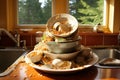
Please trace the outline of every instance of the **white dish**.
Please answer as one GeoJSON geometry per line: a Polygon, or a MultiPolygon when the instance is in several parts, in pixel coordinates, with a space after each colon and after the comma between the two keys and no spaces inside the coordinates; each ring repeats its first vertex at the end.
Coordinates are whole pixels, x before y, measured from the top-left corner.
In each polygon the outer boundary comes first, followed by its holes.
{"type": "Polygon", "coordinates": [[[68,60],[72,59],[77,55],[78,55],[81,50],[77,50],[76,52],[68,53],[60,53],[62,54],[53,53],[46,51],[45,50],[44,54],[52,59],[56,59],[56,58],[64,60],[68,60]]]}
{"type": "Polygon", "coordinates": [[[25,58],[26,63],[27,63],[34,68],[47,73],[58,74],[64,74],[71,73],[82,70],[89,67],[95,65],[93,64],[97,63],[98,59],[99,59],[97,55],[94,53],[93,54],[93,60],[86,65],[85,65],[81,67],[74,68],[70,69],[51,69],[40,67],[40,66],[33,63],[32,63],[30,59],[26,57],[25,58]]]}
{"type": "Polygon", "coordinates": [[[77,28],[78,30],[78,23],[77,19],[73,16],[69,14],[61,13],[63,14],[58,14],[50,18],[47,23],[46,27],[47,29],[52,35],[60,37],[67,37],[73,34],[74,33],[78,32],[77,28]],[[55,28],[59,28],[61,24],[61,26],[65,26],[60,28],[62,29],[62,30],[66,32],[66,33],[57,34],[53,33],[53,30],[55,30],[55,28]],[[70,31],[67,29],[72,28],[70,31]]]}

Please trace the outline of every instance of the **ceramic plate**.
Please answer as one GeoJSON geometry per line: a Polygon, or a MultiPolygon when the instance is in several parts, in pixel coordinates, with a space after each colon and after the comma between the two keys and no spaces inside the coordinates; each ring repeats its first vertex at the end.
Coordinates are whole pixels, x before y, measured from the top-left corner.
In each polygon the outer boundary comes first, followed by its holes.
{"type": "Polygon", "coordinates": [[[47,73],[58,74],[62,74],[71,73],[82,70],[89,67],[95,65],[93,64],[97,63],[98,59],[99,59],[97,55],[94,53],[93,54],[93,60],[86,65],[85,65],[81,67],[74,68],[70,69],[48,69],[40,67],[40,66],[33,63],[32,63],[30,59],[26,57],[25,58],[26,63],[27,63],[34,68],[47,73]]]}

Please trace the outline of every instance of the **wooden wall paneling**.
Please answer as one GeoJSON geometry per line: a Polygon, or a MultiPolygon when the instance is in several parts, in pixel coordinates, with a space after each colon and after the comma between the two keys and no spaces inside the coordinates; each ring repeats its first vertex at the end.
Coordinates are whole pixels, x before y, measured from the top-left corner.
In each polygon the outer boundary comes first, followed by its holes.
{"type": "Polygon", "coordinates": [[[105,34],[104,37],[104,45],[118,45],[118,34],[105,34]]]}
{"type": "Polygon", "coordinates": [[[32,34],[31,37],[31,46],[33,46],[33,48],[36,44],[36,34],[32,34]]]}
{"type": "Polygon", "coordinates": [[[7,19],[6,6],[6,0],[0,0],[0,28],[7,28],[7,19]]]}
{"type": "Polygon", "coordinates": [[[81,38],[80,42],[81,44],[82,45],[86,45],[85,42],[86,44],[85,39],[85,35],[81,34],[79,34],[81,38]]]}
{"type": "Polygon", "coordinates": [[[31,35],[27,34],[21,34],[20,40],[26,40],[26,46],[31,46],[31,35]]]}
{"type": "Polygon", "coordinates": [[[16,47],[16,43],[5,34],[2,34],[1,36],[0,43],[0,47],[16,47]]]}
{"type": "Polygon", "coordinates": [[[93,34],[89,35],[86,35],[86,40],[85,38],[86,42],[85,40],[86,43],[84,43],[88,46],[94,46],[103,45],[103,34],[93,34]]]}

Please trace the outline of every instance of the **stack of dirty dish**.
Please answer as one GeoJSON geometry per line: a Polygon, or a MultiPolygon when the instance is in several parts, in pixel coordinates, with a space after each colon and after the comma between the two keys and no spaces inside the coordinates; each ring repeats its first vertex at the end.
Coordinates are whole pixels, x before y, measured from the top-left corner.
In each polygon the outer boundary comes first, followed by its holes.
{"type": "Polygon", "coordinates": [[[35,45],[33,50],[28,53],[25,57],[25,61],[33,67],[40,70],[44,71],[53,72],[55,71],[62,72],[60,71],[64,72],[68,70],[69,71],[76,69],[81,69],[85,68],[86,65],[90,63],[93,61],[93,57],[92,54],[91,49],[84,49],[83,51],[83,47],[80,44],[81,37],[78,34],[78,23],[75,17],[72,16],[68,14],[59,14],[54,16],[49,19],[46,26],[46,30],[43,34],[42,39],[39,43],[35,45]]]}
{"type": "Polygon", "coordinates": [[[47,23],[46,28],[46,30],[43,35],[43,42],[47,44],[48,46],[49,52],[45,53],[48,55],[53,58],[69,59],[74,57],[79,53],[80,49],[80,41],[81,37],[79,36],[78,35],[78,23],[75,17],[72,16],[68,14],[60,14],[56,15],[50,18],[47,23]]]}

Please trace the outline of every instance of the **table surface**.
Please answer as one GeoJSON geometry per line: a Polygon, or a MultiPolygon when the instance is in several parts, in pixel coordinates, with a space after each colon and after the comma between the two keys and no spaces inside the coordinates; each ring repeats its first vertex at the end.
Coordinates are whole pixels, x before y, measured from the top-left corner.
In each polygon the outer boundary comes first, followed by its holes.
{"type": "Polygon", "coordinates": [[[19,63],[13,72],[12,71],[9,75],[2,77],[0,77],[0,80],[120,80],[120,68],[99,68],[95,66],[92,66],[90,67],[77,72],[69,74],[52,74],[43,72],[35,69],[27,64],[23,62],[21,63],[19,63]]]}
{"type": "MultiPolygon", "coordinates": [[[[118,67],[119,66],[114,66],[114,68],[110,67],[104,68],[97,65],[99,64],[96,64],[90,67],[79,71],[74,73],[66,74],[52,74],[43,72],[39,70],[37,70],[32,67],[26,63],[24,62],[19,63],[16,67],[15,70],[8,75],[3,77],[0,77],[0,80],[120,80],[120,66],[118,67]]],[[[118,51],[116,54],[116,50],[113,50],[113,48],[111,52],[111,49],[97,49],[99,50],[94,50],[94,51],[98,56],[100,61],[101,60],[104,58],[106,58],[110,57],[111,54],[114,57],[112,58],[116,58],[120,59],[120,54],[118,51]]]]}

